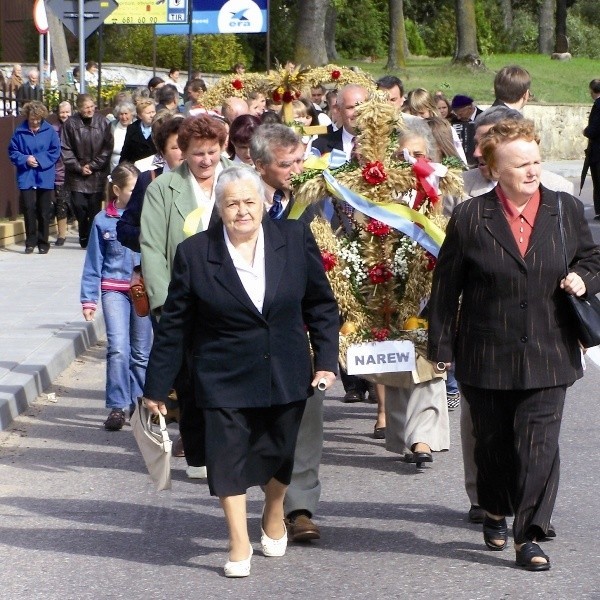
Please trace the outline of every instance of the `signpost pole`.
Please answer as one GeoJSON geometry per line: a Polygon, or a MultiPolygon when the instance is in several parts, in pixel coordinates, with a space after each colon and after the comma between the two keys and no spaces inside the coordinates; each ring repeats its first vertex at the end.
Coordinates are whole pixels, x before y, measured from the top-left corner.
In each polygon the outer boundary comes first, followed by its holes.
{"type": "Polygon", "coordinates": [[[192,73],[193,47],[192,43],[193,37],[193,0],[188,0],[188,17],[189,21],[188,40],[188,75],[187,79],[189,82],[192,78],[192,73]]]}
{"type": "Polygon", "coordinates": [[[85,31],[84,0],[78,0],[78,28],[79,66],[80,70],[79,77],[79,91],[81,94],[85,93],[85,43],[85,31]]]}

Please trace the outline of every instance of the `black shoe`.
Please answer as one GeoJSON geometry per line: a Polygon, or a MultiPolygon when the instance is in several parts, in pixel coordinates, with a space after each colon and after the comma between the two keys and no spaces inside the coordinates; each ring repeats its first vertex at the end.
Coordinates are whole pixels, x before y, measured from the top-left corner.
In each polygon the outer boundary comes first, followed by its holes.
{"type": "Polygon", "coordinates": [[[516,566],[529,571],[546,571],[550,569],[550,559],[542,550],[539,545],[533,542],[528,542],[523,544],[520,550],[516,552],[516,566]],[[533,562],[533,558],[538,557],[544,558],[547,562],[533,562]]]}
{"type": "Polygon", "coordinates": [[[41,247],[38,249],[38,253],[41,254],[47,254],[49,252],[49,248],[45,247],[41,247]]]}
{"type": "Polygon", "coordinates": [[[505,518],[498,520],[493,519],[485,514],[483,522],[483,530],[484,542],[489,549],[495,551],[501,551],[506,547],[508,539],[508,532],[507,523],[505,518]],[[501,546],[493,543],[495,541],[502,541],[501,546]]]}
{"type": "Polygon", "coordinates": [[[468,522],[476,524],[482,524],[484,520],[485,516],[485,512],[480,506],[476,505],[471,505],[471,506],[468,512],[468,522]]]}
{"type": "Polygon", "coordinates": [[[363,392],[351,391],[347,391],[342,400],[345,403],[352,403],[363,402],[365,399],[365,395],[363,392]]]}
{"type": "Polygon", "coordinates": [[[594,220],[600,220],[600,215],[596,215],[594,218],[594,220]]]}
{"type": "Polygon", "coordinates": [[[32,247],[26,247],[25,249],[25,253],[28,254],[32,254],[34,252],[34,248],[32,247]]]}
{"type": "Polygon", "coordinates": [[[55,242],[54,246],[63,246],[65,243],[65,238],[59,237],[55,242]]]}
{"type": "Polygon", "coordinates": [[[111,431],[116,431],[120,430],[124,426],[126,419],[124,410],[115,408],[111,410],[108,417],[104,423],[105,429],[111,431]]]}
{"type": "Polygon", "coordinates": [[[449,411],[450,411],[454,410],[460,406],[460,401],[461,397],[459,392],[456,392],[452,393],[447,393],[447,406],[449,411]]]}
{"type": "Polygon", "coordinates": [[[374,429],[373,438],[379,440],[384,440],[385,438],[386,428],[384,427],[375,427],[374,429]]]}

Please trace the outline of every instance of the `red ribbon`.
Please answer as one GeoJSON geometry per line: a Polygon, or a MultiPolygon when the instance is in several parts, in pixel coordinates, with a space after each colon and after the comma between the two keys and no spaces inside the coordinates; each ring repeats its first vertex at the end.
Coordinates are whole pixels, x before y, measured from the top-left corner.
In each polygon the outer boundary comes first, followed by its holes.
{"type": "Polygon", "coordinates": [[[434,173],[434,169],[428,160],[422,157],[417,159],[417,162],[413,166],[413,171],[417,180],[417,192],[413,208],[415,210],[419,210],[425,199],[429,199],[432,204],[436,204],[439,200],[436,188],[427,180],[427,177],[434,173]]]}

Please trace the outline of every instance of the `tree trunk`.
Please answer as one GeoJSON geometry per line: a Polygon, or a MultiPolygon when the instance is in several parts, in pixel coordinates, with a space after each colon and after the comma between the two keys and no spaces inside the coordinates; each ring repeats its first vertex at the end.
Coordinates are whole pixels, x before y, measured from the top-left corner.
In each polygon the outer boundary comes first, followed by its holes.
{"type": "Polygon", "coordinates": [[[336,29],[337,11],[333,3],[330,3],[327,10],[325,24],[325,29],[324,33],[325,37],[325,44],[327,56],[327,61],[331,63],[337,61],[338,56],[335,44],[335,35],[336,29]]]}
{"type": "Polygon", "coordinates": [[[455,0],[456,12],[456,35],[457,37],[456,50],[453,62],[481,68],[482,63],[477,48],[477,39],[476,24],[475,5],[474,0],[455,0]]]}
{"type": "Polygon", "coordinates": [[[567,35],[567,0],[557,0],[556,5],[556,16],[555,39],[555,46],[554,51],[558,53],[569,52],[569,45],[567,35]]]}
{"type": "Polygon", "coordinates": [[[298,64],[305,66],[321,66],[327,63],[327,55],[325,43],[325,24],[327,11],[330,1],[328,0],[304,0],[298,19],[294,61],[298,64]]]}
{"type": "Polygon", "coordinates": [[[538,24],[538,50],[540,54],[550,54],[553,52],[554,42],[554,13],[556,4],[556,0],[542,0],[539,6],[539,11],[538,15],[539,19],[538,24]]]}
{"type": "Polygon", "coordinates": [[[503,17],[503,21],[504,28],[507,32],[512,28],[513,20],[513,13],[512,4],[511,0],[499,0],[500,7],[503,17]]]}
{"type": "Polygon", "coordinates": [[[46,5],[47,14],[52,53],[55,67],[57,72],[59,86],[67,85],[67,72],[70,67],[70,62],[63,23],[53,14],[51,5],[46,5]]]}
{"type": "Polygon", "coordinates": [[[389,9],[390,25],[388,51],[388,61],[384,69],[389,71],[406,67],[406,59],[408,55],[408,45],[403,12],[403,0],[389,0],[389,9]]]}

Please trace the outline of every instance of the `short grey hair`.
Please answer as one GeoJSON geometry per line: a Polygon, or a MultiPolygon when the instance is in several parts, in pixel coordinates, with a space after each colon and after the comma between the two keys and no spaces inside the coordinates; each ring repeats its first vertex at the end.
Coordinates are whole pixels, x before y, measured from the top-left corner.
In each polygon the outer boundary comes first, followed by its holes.
{"type": "Polygon", "coordinates": [[[113,115],[118,119],[120,113],[126,111],[130,112],[131,114],[135,116],[136,112],[135,106],[132,102],[128,101],[123,101],[116,105],[113,111],[113,115]]]}
{"type": "Polygon", "coordinates": [[[273,150],[277,148],[296,148],[301,142],[300,137],[288,126],[281,124],[267,124],[257,127],[254,131],[250,141],[250,154],[254,163],[270,164],[273,160],[273,150]]]}
{"type": "Polygon", "coordinates": [[[401,144],[403,140],[418,137],[424,139],[428,157],[433,157],[436,149],[436,143],[432,133],[431,129],[426,120],[415,116],[403,114],[403,120],[405,129],[399,131],[398,136],[398,151],[402,151],[403,148],[401,144]]]}
{"type": "Polygon", "coordinates": [[[246,181],[252,181],[255,185],[258,192],[260,201],[262,202],[266,192],[263,182],[258,173],[252,167],[246,166],[239,166],[235,165],[227,168],[222,171],[215,186],[215,205],[220,216],[222,212],[222,202],[225,197],[225,189],[231,182],[246,181]]]}
{"type": "Polygon", "coordinates": [[[522,120],[524,117],[520,111],[502,105],[497,106],[493,106],[483,112],[475,119],[474,124],[476,129],[485,126],[492,126],[501,121],[506,119],[517,120],[522,120]]]}

